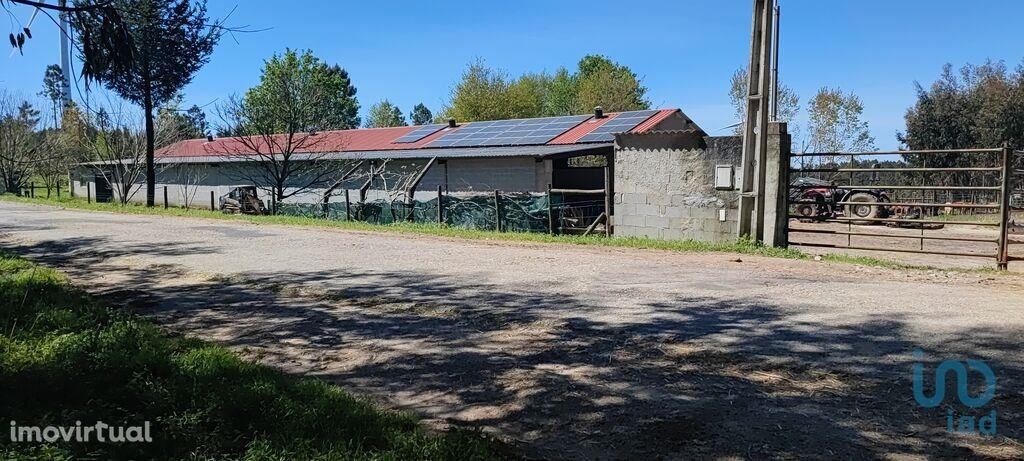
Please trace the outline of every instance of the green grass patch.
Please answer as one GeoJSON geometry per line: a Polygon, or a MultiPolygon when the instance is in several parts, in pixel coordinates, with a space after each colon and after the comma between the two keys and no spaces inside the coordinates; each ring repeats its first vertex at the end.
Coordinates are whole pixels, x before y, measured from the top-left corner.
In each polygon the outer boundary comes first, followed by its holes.
{"type": "Polygon", "coordinates": [[[508,449],[475,431],[460,430],[438,434],[426,432],[411,415],[383,410],[319,379],[295,377],[241,359],[225,348],[196,340],[166,335],[150,322],[126,312],[107,307],[70,285],[62,274],[0,252],[0,396],[0,413],[5,427],[12,420],[20,426],[60,426],[91,425],[99,421],[113,425],[138,426],[149,420],[153,442],[145,443],[12,442],[6,428],[0,440],[0,459],[189,459],[288,460],[297,459],[352,460],[375,459],[497,459],[510,457],[508,449]]]}

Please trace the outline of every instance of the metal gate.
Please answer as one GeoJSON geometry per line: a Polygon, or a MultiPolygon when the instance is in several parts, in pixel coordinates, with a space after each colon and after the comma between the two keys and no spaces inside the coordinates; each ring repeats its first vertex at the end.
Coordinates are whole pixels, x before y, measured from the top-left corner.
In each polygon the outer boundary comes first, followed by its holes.
{"type": "Polygon", "coordinates": [[[1024,259],[1011,257],[1009,247],[1015,242],[1008,237],[1017,233],[1011,214],[1014,195],[1020,198],[1015,179],[1024,172],[1016,169],[1019,154],[1006,147],[994,149],[938,150],[839,153],[807,153],[790,155],[787,201],[789,245],[796,246],[986,258],[995,259],[998,268],[1005,269],[1010,261],[1024,259]]]}

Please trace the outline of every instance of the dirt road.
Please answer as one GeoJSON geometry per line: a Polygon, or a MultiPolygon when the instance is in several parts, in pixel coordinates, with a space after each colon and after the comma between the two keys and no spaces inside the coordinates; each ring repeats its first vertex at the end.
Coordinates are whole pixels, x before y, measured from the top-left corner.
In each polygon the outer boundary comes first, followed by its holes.
{"type": "Polygon", "coordinates": [[[903,272],[809,261],[794,261],[722,254],[691,254],[572,246],[474,242],[423,237],[258,225],[221,221],[106,214],[0,202],[0,246],[68,271],[81,286],[125,303],[174,329],[224,343],[260,361],[291,371],[321,376],[391,407],[415,410],[430,423],[480,426],[521,448],[528,456],[553,459],[860,458],[984,457],[1018,459],[1024,454],[1019,416],[1024,409],[1024,359],[1019,354],[1024,331],[1024,281],[1021,277],[949,272],[903,272]],[[910,389],[914,349],[924,350],[929,371],[940,359],[972,357],[988,361],[999,378],[996,398],[982,410],[967,410],[947,391],[948,408],[974,415],[998,409],[998,436],[952,435],[946,431],[946,406],[930,409],[917,406],[910,389]]]}

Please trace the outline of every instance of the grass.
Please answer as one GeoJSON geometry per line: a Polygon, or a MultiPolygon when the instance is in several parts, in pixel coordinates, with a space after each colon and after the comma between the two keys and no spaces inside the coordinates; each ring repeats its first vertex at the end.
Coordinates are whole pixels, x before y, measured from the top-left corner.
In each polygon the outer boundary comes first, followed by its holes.
{"type": "Polygon", "coordinates": [[[320,380],[289,375],[241,359],[223,347],[188,338],[168,336],[148,321],[126,312],[109,308],[71,285],[61,273],[0,252],[0,396],[0,414],[21,426],[74,426],[78,421],[87,426],[99,421],[114,425],[140,425],[151,422],[152,443],[42,443],[12,442],[7,434],[0,438],[0,459],[189,459],[285,460],[296,459],[346,460],[381,459],[492,459],[509,457],[506,448],[474,431],[461,430],[437,434],[427,433],[410,415],[382,410],[320,380]]]}
{"type": "MultiPolygon", "coordinates": [[[[610,239],[599,236],[573,236],[520,232],[499,233],[494,231],[468,229],[421,223],[398,223],[385,225],[354,221],[342,221],[292,216],[259,216],[226,214],[214,211],[178,208],[146,207],[134,203],[124,206],[112,203],[88,203],[84,200],[65,197],[58,199],[16,197],[12,195],[1,195],[0,199],[26,203],[54,205],[77,209],[132,214],[189,217],[248,222],[254,224],[269,224],[331,228],[362,231],[407,233],[473,240],[506,241],[584,245],[689,252],[718,252],[806,260],[814,256],[795,249],[769,247],[746,240],[723,242],[682,241],[632,237],[610,239]]],[[[934,270],[939,268],[928,266],[907,264],[888,259],[829,253],[820,256],[821,260],[838,263],[907,270],[934,270]]],[[[959,269],[959,271],[972,271],[1004,273],[987,269],[959,269]]]]}

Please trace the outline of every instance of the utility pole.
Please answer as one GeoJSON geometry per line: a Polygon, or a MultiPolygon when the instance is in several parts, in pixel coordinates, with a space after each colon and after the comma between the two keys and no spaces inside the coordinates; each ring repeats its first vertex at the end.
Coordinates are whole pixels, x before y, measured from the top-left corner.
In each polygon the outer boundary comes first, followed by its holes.
{"type": "Polygon", "coordinates": [[[762,241],[764,228],[765,186],[768,120],[771,108],[770,101],[772,97],[773,32],[776,26],[775,13],[775,0],[754,0],[750,60],[749,64],[747,106],[744,127],[739,211],[738,222],[738,236],[758,241],[762,241]]]}
{"type": "Polygon", "coordinates": [[[779,81],[778,77],[779,69],[779,53],[781,9],[776,0],[775,0],[774,13],[774,26],[772,36],[773,41],[772,52],[771,99],[771,107],[770,120],[773,122],[779,121],[779,81]]]}
{"type": "MultiPolygon", "coordinates": [[[[60,39],[61,67],[63,75],[62,95],[64,106],[71,102],[71,80],[70,57],[70,49],[69,40],[70,28],[68,18],[68,13],[61,11],[59,15],[60,39]]],[[[63,8],[67,6],[67,0],[59,0],[59,6],[63,8]]]]}

